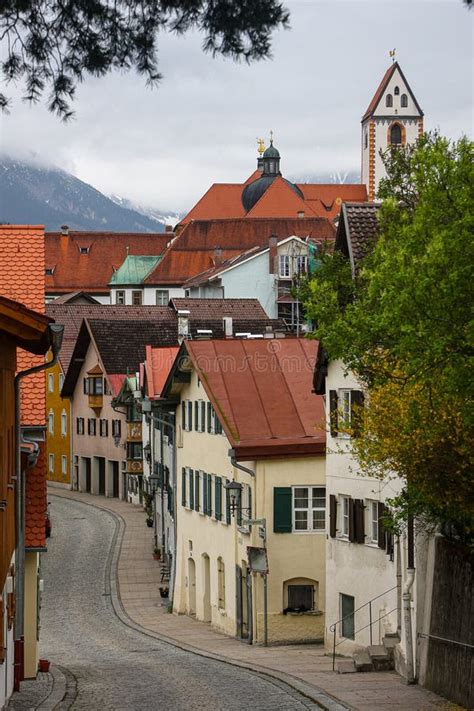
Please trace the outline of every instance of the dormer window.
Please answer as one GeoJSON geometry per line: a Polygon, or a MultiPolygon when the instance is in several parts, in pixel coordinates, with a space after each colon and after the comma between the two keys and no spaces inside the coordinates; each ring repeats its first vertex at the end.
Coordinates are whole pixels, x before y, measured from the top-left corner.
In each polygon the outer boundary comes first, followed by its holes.
{"type": "Polygon", "coordinates": [[[48,276],[52,276],[54,273],[55,267],[46,267],[45,270],[45,275],[48,276]]]}
{"type": "Polygon", "coordinates": [[[402,94],[401,97],[401,106],[402,108],[406,108],[408,105],[408,99],[406,94],[402,94]]]}
{"type": "Polygon", "coordinates": [[[80,255],[81,254],[88,254],[90,250],[90,247],[86,246],[83,246],[79,248],[80,255]]]}
{"type": "Polygon", "coordinates": [[[399,87],[397,85],[394,89],[394,95],[397,96],[399,95],[400,91],[399,87]]]}
{"type": "Polygon", "coordinates": [[[392,107],[393,105],[393,98],[391,94],[387,94],[386,97],[386,107],[392,107]]]}

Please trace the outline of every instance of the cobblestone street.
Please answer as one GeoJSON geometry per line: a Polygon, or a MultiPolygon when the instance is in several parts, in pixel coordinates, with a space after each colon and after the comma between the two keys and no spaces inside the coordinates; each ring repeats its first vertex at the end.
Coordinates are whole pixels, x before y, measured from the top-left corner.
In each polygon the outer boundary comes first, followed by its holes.
{"type": "Polygon", "coordinates": [[[285,685],[265,679],[256,674],[186,652],[148,637],[124,625],[114,614],[106,581],[114,531],[114,521],[106,512],[68,500],[54,497],[51,504],[54,528],[47,555],[43,556],[43,575],[45,587],[43,599],[41,639],[41,655],[71,672],[77,683],[77,696],[72,709],[242,709],[250,705],[255,709],[292,709],[317,708],[315,704],[285,685]]]}

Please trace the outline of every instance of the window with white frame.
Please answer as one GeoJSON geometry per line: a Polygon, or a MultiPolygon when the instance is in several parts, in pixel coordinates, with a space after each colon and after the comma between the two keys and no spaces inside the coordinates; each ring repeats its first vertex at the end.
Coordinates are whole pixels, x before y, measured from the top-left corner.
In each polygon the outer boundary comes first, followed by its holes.
{"type": "Polygon", "coordinates": [[[193,404],[191,400],[185,400],[181,402],[182,412],[182,423],[184,431],[192,431],[193,408],[193,404]]]}
{"type": "Polygon", "coordinates": [[[48,376],[48,391],[52,393],[53,391],[54,393],[54,373],[49,373],[48,376]]]}
{"type": "Polygon", "coordinates": [[[342,419],[341,425],[344,427],[349,428],[351,424],[351,390],[340,390],[339,394],[341,421],[342,419]]]}
{"type": "Polygon", "coordinates": [[[324,532],[326,527],[326,496],[325,487],[318,487],[302,486],[302,487],[292,487],[293,497],[293,531],[302,532],[324,532]]]}
{"type": "Polygon", "coordinates": [[[368,507],[367,505],[369,520],[369,525],[367,529],[369,533],[370,538],[369,539],[370,543],[378,544],[379,517],[379,511],[378,509],[379,505],[377,501],[370,501],[368,507]]]}
{"type": "Polygon", "coordinates": [[[48,416],[48,432],[53,435],[54,435],[54,414],[52,410],[50,410],[48,416]]]}
{"type": "Polygon", "coordinates": [[[200,432],[204,432],[206,428],[206,404],[203,400],[195,401],[195,421],[194,426],[196,431],[200,432]]]}
{"type": "Polygon", "coordinates": [[[155,295],[156,305],[160,305],[165,306],[168,304],[169,300],[169,291],[160,289],[155,291],[155,295]]]}
{"type": "Polygon", "coordinates": [[[117,290],[115,296],[115,303],[118,305],[124,305],[125,303],[125,291],[123,290],[117,290]]]}
{"type": "Polygon", "coordinates": [[[61,391],[63,386],[65,377],[63,373],[60,373],[59,376],[59,391],[61,391]]]}
{"type": "Polygon", "coordinates": [[[61,471],[62,475],[67,475],[67,456],[63,455],[62,454],[61,461],[61,471]]]}
{"type": "Polygon", "coordinates": [[[279,255],[279,276],[282,278],[291,278],[291,270],[290,255],[279,255]]]}
{"type": "Polygon", "coordinates": [[[307,255],[298,255],[296,258],[296,271],[298,275],[306,274],[308,270],[308,259],[307,255]]]}
{"type": "Polygon", "coordinates": [[[66,437],[67,433],[67,414],[64,409],[61,414],[61,435],[66,437]]]}
{"type": "Polygon", "coordinates": [[[341,496],[340,498],[341,504],[340,508],[341,516],[341,520],[340,531],[341,537],[348,538],[349,536],[349,529],[350,507],[350,497],[346,496],[341,496]]]}
{"type": "Polygon", "coordinates": [[[49,472],[54,473],[54,454],[49,454],[48,459],[48,466],[49,472]]]}

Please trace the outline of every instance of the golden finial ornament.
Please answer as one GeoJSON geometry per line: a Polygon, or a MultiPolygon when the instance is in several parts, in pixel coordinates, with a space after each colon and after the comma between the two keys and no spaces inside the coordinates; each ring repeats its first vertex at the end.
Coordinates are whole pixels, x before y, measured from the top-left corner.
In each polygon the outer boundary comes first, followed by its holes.
{"type": "Polygon", "coordinates": [[[396,48],[393,48],[395,49],[389,51],[389,55],[391,58],[393,63],[394,61],[395,63],[396,48]]]}
{"type": "Polygon", "coordinates": [[[258,148],[258,153],[259,153],[261,157],[265,151],[265,147],[264,140],[263,138],[257,138],[258,148]]]}

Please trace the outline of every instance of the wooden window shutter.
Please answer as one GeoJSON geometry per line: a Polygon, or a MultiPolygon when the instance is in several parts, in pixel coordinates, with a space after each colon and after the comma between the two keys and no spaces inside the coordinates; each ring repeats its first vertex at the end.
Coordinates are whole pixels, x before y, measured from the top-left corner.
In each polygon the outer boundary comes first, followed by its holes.
{"type": "Polygon", "coordinates": [[[230,494],[228,490],[225,491],[226,497],[225,496],[226,517],[226,523],[229,524],[231,523],[231,517],[230,498],[230,494]]]}
{"type": "Polygon", "coordinates": [[[274,487],[274,514],[273,529],[275,533],[285,533],[292,532],[292,492],[291,487],[274,487]]]}
{"type": "Polygon", "coordinates": [[[362,499],[354,499],[354,512],[355,534],[355,542],[362,544],[365,542],[364,512],[364,503],[362,499]]]}
{"type": "Polygon", "coordinates": [[[182,469],[182,505],[186,507],[186,470],[184,466],[182,469]]]}
{"type": "Polygon", "coordinates": [[[353,498],[349,498],[349,529],[348,538],[350,542],[356,542],[356,538],[355,515],[355,502],[353,498]]]}
{"type": "Polygon", "coordinates": [[[385,527],[382,520],[386,510],[384,503],[378,501],[378,547],[382,549],[386,549],[386,532],[385,527]]]}
{"type": "Polygon", "coordinates": [[[208,510],[207,512],[209,516],[212,516],[212,475],[208,473],[207,477],[208,495],[207,502],[208,500],[208,510]]]}
{"type": "Polygon", "coordinates": [[[199,403],[200,405],[200,426],[199,431],[201,432],[205,432],[206,430],[206,404],[203,400],[199,403]]]}
{"type": "Polygon", "coordinates": [[[332,437],[336,437],[338,434],[338,396],[336,390],[330,390],[329,394],[330,406],[330,432],[332,437]]]}
{"type": "Polygon", "coordinates": [[[203,513],[207,515],[208,511],[208,497],[207,478],[208,474],[204,473],[203,474],[203,513]]]}
{"type": "Polygon", "coordinates": [[[200,509],[200,475],[198,470],[197,469],[194,473],[194,509],[197,511],[201,510],[200,509]]]}
{"type": "Polygon", "coordinates": [[[337,530],[337,500],[335,495],[331,494],[329,497],[329,514],[330,518],[329,525],[329,531],[330,537],[335,538],[337,530]]]}
{"type": "Polygon", "coordinates": [[[211,434],[211,428],[212,410],[212,406],[210,402],[207,402],[207,432],[211,434]]]}
{"type": "Polygon", "coordinates": [[[189,491],[189,505],[191,509],[194,509],[194,481],[193,470],[189,468],[189,477],[188,481],[189,491]]]}
{"type": "Polygon", "coordinates": [[[195,420],[194,427],[195,431],[199,431],[199,402],[195,400],[194,405],[194,416],[195,420]]]}
{"type": "Polygon", "coordinates": [[[362,431],[363,425],[363,415],[364,393],[359,390],[351,390],[351,428],[354,437],[359,437],[362,431]]]}
{"type": "Polygon", "coordinates": [[[220,521],[222,518],[222,481],[221,477],[216,476],[215,479],[215,518],[220,521]]]}
{"type": "Polygon", "coordinates": [[[193,412],[192,401],[188,401],[187,403],[188,409],[188,428],[187,426],[188,431],[192,431],[193,427],[193,412]]]}
{"type": "Polygon", "coordinates": [[[187,404],[186,401],[182,401],[181,404],[182,425],[182,431],[184,432],[186,429],[186,408],[187,404]]]}

